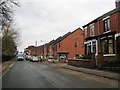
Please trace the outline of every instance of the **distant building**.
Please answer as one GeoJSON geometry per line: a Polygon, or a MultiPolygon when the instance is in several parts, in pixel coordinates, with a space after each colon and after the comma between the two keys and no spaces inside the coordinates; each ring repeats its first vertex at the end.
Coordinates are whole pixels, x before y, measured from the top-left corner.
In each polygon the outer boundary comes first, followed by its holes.
{"type": "Polygon", "coordinates": [[[25,49],[27,49],[27,53],[28,55],[32,54],[32,52],[35,47],[36,46],[30,45],[32,46],[29,46],[25,49]]]}
{"type": "Polygon", "coordinates": [[[54,42],[54,40],[51,40],[47,45],[47,51],[46,51],[48,55],[49,56],[53,56],[54,54],[53,48],[54,42]]]}

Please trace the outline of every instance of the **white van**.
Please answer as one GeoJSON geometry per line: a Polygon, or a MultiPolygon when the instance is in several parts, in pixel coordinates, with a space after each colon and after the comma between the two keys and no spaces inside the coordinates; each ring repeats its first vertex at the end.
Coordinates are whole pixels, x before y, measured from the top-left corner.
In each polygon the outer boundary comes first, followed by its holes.
{"type": "Polygon", "coordinates": [[[24,59],[24,53],[23,52],[19,52],[17,56],[17,60],[19,61],[23,61],[24,59]]]}

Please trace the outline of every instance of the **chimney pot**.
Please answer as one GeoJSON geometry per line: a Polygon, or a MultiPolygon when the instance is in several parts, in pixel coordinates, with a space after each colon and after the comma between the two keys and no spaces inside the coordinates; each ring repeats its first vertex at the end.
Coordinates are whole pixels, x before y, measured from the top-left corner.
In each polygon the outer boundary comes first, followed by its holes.
{"type": "Polygon", "coordinates": [[[120,8],[120,0],[116,0],[115,2],[116,6],[116,8],[120,8]]]}

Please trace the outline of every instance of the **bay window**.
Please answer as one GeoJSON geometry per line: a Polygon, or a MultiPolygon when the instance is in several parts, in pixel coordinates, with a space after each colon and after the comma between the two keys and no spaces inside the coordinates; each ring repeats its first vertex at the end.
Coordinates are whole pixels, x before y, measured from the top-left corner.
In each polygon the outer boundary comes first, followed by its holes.
{"type": "Polygon", "coordinates": [[[86,54],[94,53],[97,54],[96,50],[97,52],[97,41],[96,40],[92,40],[87,42],[86,43],[86,49],[87,53],[86,54]]]}
{"type": "Polygon", "coordinates": [[[92,47],[93,49],[92,48],[92,53],[96,53],[96,41],[93,41],[92,43],[92,47]]]}
{"type": "Polygon", "coordinates": [[[91,43],[90,41],[87,45],[87,54],[90,54],[91,52],[91,43]]]}
{"type": "Polygon", "coordinates": [[[113,54],[114,52],[113,53],[114,48],[113,44],[114,46],[113,39],[112,38],[108,38],[101,41],[102,50],[103,54],[113,54]]]}

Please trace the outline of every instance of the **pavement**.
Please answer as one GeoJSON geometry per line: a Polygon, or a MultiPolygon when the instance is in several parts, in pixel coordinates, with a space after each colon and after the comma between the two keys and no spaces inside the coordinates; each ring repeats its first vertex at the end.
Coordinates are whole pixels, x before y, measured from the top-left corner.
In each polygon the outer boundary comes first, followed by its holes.
{"type": "Polygon", "coordinates": [[[98,76],[107,78],[111,79],[120,80],[120,74],[118,73],[111,72],[99,70],[93,69],[91,69],[79,67],[69,65],[66,63],[64,64],[59,65],[63,68],[72,70],[85,73],[88,74],[90,74],[98,76]]]}
{"type": "Polygon", "coordinates": [[[16,61],[15,60],[11,60],[9,61],[8,61],[0,63],[0,78],[9,70],[16,61]]]}
{"type": "MultiPolygon", "coordinates": [[[[81,72],[88,74],[90,74],[98,76],[107,78],[111,79],[120,80],[120,74],[112,72],[105,71],[93,69],[91,69],[79,67],[69,65],[66,63],[49,63],[53,65],[51,66],[59,66],[59,67],[67,69],[76,71],[81,72]]],[[[5,73],[7,69],[8,70],[11,66],[12,68],[12,65],[17,61],[14,60],[13,60],[0,64],[0,69],[2,68],[2,70],[0,70],[0,76],[1,77],[4,73],[4,71],[5,73]]]]}

